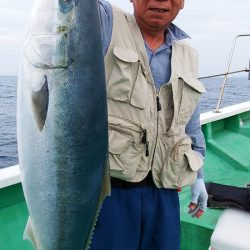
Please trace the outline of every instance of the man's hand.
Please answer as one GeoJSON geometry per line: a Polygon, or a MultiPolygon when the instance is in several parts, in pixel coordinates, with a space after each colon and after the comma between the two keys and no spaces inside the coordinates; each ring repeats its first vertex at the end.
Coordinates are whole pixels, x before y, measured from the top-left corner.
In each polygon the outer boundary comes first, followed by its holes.
{"type": "Polygon", "coordinates": [[[207,205],[208,196],[203,178],[197,178],[196,182],[191,186],[191,194],[192,196],[191,201],[189,205],[189,209],[188,213],[193,217],[199,218],[202,216],[206,209],[207,205]]]}

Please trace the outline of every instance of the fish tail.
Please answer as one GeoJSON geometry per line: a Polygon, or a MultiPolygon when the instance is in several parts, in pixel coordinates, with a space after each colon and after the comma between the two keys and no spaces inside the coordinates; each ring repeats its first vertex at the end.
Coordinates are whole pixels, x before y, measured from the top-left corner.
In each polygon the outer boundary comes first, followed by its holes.
{"type": "Polygon", "coordinates": [[[110,176],[109,165],[109,161],[107,158],[105,169],[105,173],[102,188],[101,190],[99,199],[97,208],[95,217],[94,218],[89,236],[89,238],[87,242],[86,247],[84,250],[88,250],[90,248],[91,242],[93,237],[96,224],[101,208],[101,207],[106,196],[110,196],[111,194],[110,176]]]}
{"type": "Polygon", "coordinates": [[[25,240],[29,240],[32,244],[34,249],[38,250],[42,249],[38,247],[37,241],[35,237],[34,231],[32,225],[32,221],[30,217],[29,215],[29,217],[24,231],[23,238],[25,240]]]}

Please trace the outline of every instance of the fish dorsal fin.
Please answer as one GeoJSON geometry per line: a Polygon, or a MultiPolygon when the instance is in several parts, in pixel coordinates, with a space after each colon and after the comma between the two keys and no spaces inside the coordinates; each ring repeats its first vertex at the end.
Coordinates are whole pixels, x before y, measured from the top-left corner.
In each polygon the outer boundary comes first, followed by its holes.
{"type": "Polygon", "coordinates": [[[40,88],[37,90],[32,90],[32,106],[36,122],[37,122],[37,125],[40,131],[42,131],[45,124],[46,119],[47,115],[48,108],[49,102],[49,94],[47,77],[45,75],[44,78],[40,88]]]}

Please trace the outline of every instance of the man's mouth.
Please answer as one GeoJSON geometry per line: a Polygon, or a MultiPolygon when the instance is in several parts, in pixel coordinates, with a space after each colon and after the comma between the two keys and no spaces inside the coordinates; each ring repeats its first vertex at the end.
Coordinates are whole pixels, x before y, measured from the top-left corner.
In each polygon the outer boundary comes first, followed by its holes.
{"type": "Polygon", "coordinates": [[[154,8],[150,8],[150,10],[156,12],[160,13],[164,13],[168,11],[169,10],[164,9],[154,8]]]}

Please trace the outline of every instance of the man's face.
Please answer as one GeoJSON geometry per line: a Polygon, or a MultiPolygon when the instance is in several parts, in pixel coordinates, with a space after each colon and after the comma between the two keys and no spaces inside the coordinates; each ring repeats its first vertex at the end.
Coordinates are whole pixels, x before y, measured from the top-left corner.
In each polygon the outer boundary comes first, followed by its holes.
{"type": "Polygon", "coordinates": [[[175,18],[184,5],[184,0],[131,0],[132,3],[133,1],[134,9],[134,14],[136,18],[138,24],[140,28],[154,30],[156,31],[165,29],[175,18]]]}

